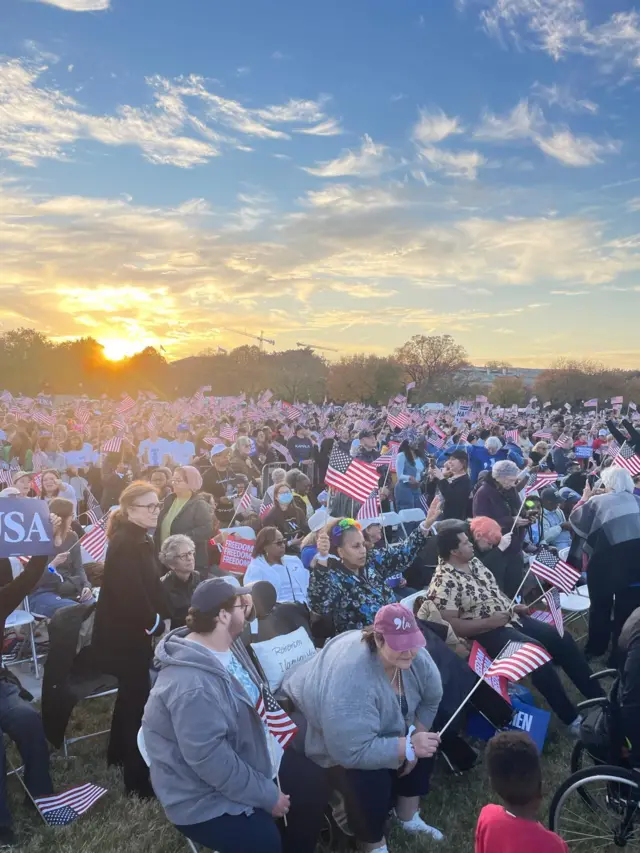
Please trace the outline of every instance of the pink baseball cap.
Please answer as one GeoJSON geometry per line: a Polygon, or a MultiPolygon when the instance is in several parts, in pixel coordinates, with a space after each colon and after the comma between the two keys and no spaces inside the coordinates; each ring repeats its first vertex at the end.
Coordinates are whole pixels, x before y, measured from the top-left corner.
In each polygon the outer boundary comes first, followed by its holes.
{"type": "Polygon", "coordinates": [[[382,607],[377,613],[374,620],[374,630],[384,637],[385,641],[393,651],[402,652],[417,648],[422,648],[426,646],[426,641],[420,629],[412,612],[399,603],[393,603],[382,607]]]}

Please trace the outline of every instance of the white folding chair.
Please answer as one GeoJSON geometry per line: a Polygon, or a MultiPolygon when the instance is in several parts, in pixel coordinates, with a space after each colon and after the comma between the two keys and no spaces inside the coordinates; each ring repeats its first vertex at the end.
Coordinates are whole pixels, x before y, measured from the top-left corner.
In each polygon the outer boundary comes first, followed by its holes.
{"type": "MultiPolygon", "coordinates": [[[[102,735],[109,734],[110,729],[107,729],[91,733],[84,735],[69,738],[65,735],[63,743],[63,753],[65,758],[69,758],[68,747],[74,743],[102,735]]],[[[117,694],[118,690],[117,687],[102,691],[90,694],[84,697],[81,701],[89,700],[117,694]]]]}
{"type": "MultiPolygon", "coordinates": [[[[38,657],[35,639],[35,626],[36,616],[31,613],[28,600],[26,596],[21,605],[8,616],[5,622],[5,629],[29,626],[29,633],[31,649],[31,658],[20,658],[13,661],[6,661],[5,666],[13,666],[33,662],[34,674],[38,680],[40,677],[40,670],[38,662],[38,657]]],[[[21,574],[23,567],[22,563],[16,558],[10,558],[12,573],[14,578],[21,574]]],[[[44,653],[39,656],[44,659],[44,653]]]]}
{"type": "Polygon", "coordinates": [[[414,606],[417,599],[426,597],[427,592],[423,589],[401,599],[399,603],[405,607],[413,613],[414,611],[414,606]]]}
{"type": "Polygon", "coordinates": [[[421,522],[425,520],[426,514],[422,508],[411,508],[409,509],[404,509],[399,511],[398,515],[403,523],[408,523],[421,522]]]}
{"type": "MultiPolygon", "coordinates": [[[[137,743],[138,749],[147,767],[151,768],[151,763],[144,740],[142,728],[140,728],[137,735],[137,743]]],[[[184,836],[192,853],[198,853],[198,849],[192,841],[184,836]]]]}
{"type": "MultiPolygon", "coordinates": [[[[588,628],[587,614],[590,607],[590,601],[587,584],[578,587],[571,594],[560,593],[560,603],[562,611],[568,614],[564,620],[567,625],[581,618],[587,628],[588,628]]],[[[582,639],[583,635],[576,639],[582,639]]]]}
{"type": "Polygon", "coordinates": [[[254,529],[248,526],[238,526],[240,527],[226,528],[220,531],[226,533],[236,535],[242,538],[249,540],[256,540],[256,534],[254,529]]]}

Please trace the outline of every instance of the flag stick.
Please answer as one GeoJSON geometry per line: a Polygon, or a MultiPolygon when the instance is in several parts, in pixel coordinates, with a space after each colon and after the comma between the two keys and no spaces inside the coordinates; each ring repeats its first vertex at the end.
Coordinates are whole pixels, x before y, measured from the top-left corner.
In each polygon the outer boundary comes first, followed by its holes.
{"type": "Polygon", "coordinates": [[[49,825],[45,817],[42,813],[38,807],[25,782],[19,768],[17,770],[13,766],[10,756],[7,753],[7,759],[8,763],[12,770],[19,780],[25,791],[29,799],[32,803],[36,809],[39,815],[47,827],[49,825]]]}
{"type": "MultiPolygon", "coordinates": [[[[275,767],[276,760],[273,743],[273,736],[269,731],[268,736],[270,753],[273,766],[275,767]]],[[[279,772],[279,768],[276,772],[276,781],[279,792],[282,794],[282,790],[281,786],[279,772]]],[[[283,815],[283,819],[285,827],[288,827],[287,819],[286,815],[283,815]]]]}
{"type": "Polygon", "coordinates": [[[511,601],[511,605],[513,605],[515,601],[522,589],[531,571],[530,566],[524,575],[522,580],[514,596],[511,601]]]}
{"type": "MultiPolygon", "coordinates": [[[[441,737],[460,712],[465,705],[484,681],[484,675],[481,675],[472,689],[463,700],[461,703],[438,733],[441,737]]],[[[508,641],[494,660],[497,660],[509,644],[508,641]]]]}
{"type": "Polygon", "coordinates": [[[514,521],[510,533],[513,533],[514,529],[523,509],[528,496],[525,490],[525,495],[523,499],[517,514],[514,519],[514,521]]]}

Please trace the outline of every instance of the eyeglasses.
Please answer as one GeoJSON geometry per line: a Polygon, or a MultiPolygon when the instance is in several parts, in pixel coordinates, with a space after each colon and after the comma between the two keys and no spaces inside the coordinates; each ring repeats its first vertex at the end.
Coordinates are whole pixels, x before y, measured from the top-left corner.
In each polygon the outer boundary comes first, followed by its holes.
{"type": "Polygon", "coordinates": [[[143,505],[139,504],[134,504],[131,506],[139,508],[144,509],[150,512],[156,514],[154,513],[159,513],[161,508],[161,504],[159,502],[157,503],[143,505]]]}
{"type": "Polygon", "coordinates": [[[176,559],[182,560],[186,560],[195,556],[195,551],[190,551],[185,553],[176,555],[176,559]]]}
{"type": "Polygon", "coordinates": [[[273,544],[276,545],[286,545],[286,540],[282,538],[283,539],[278,539],[274,540],[273,544]]]}

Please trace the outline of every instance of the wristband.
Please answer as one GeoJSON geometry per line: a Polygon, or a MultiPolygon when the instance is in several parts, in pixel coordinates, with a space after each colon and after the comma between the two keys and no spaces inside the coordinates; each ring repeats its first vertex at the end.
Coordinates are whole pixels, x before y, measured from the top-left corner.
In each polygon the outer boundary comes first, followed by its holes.
{"type": "Polygon", "coordinates": [[[160,618],[159,614],[156,614],[156,618],[153,627],[149,630],[145,629],[145,633],[150,636],[156,631],[160,623],[160,618]]]}
{"type": "Polygon", "coordinates": [[[409,729],[406,738],[405,756],[407,761],[411,762],[415,761],[416,757],[415,751],[413,746],[411,742],[411,737],[416,730],[413,724],[409,729]]]}

